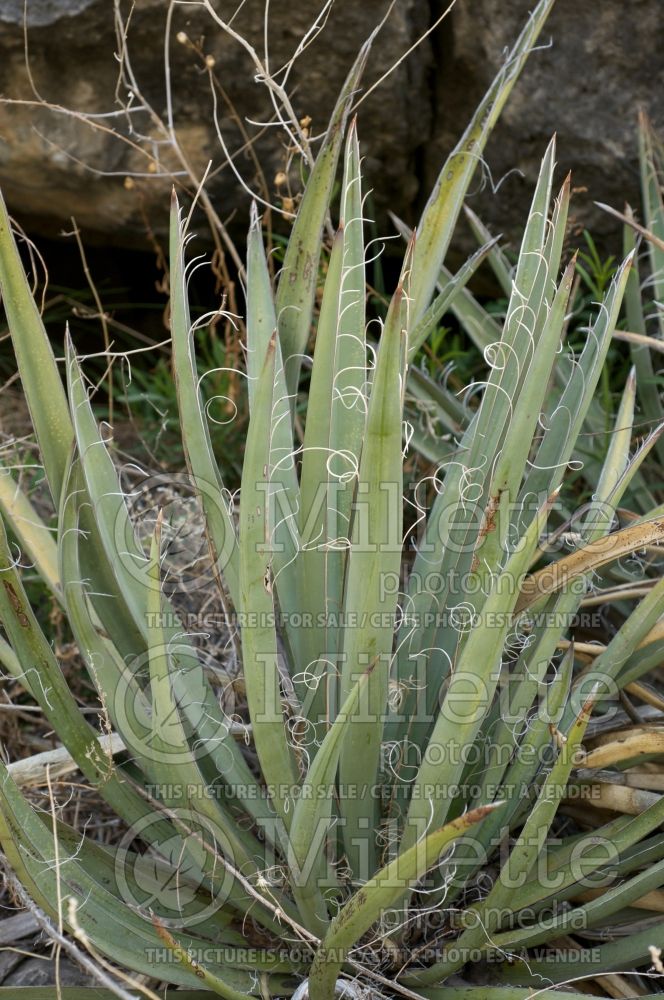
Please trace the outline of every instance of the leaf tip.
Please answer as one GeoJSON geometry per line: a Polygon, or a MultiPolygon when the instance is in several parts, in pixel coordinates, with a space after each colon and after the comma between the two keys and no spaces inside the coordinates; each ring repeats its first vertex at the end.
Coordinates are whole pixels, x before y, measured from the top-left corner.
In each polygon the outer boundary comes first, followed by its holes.
{"type": "Polygon", "coordinates": [[[582,705],[578,717],[578,721],[586,723],[589,718],[600,690],[600,683],[598,679],[593,685],[586,699],[582,705]]]}
{"type": "Polygon", "coordinates": [[[64,344],[65,346],[65,352],[68,362],[75,358],[75,350],[68,320],[65,324],[64,344]]]}
{"type": "Polygon", "coordinates": [[[490,814],[506,804],[506,800],[501,799],[472,809],[465,813],[459,818],[461,823],[465,827],[473,826],[480,822],[490,814]]]}

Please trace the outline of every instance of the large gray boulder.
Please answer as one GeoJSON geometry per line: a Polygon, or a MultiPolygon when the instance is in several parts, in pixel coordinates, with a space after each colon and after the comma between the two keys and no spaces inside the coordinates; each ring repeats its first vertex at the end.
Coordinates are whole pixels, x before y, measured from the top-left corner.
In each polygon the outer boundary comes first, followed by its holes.
{"type": "MultiPolygon", "coordinates": [[[[113,0],[28,0],[27,32],[23,24],[24,0],[0,0],[0,92],[7,101],[0,103],[0,183],[11,207],[35,231],[56,231],[73,216],[88,237],[96,233],[123,243],[145,235],[147,225],[160,230],[167,216],[170,171],[182,169],[158,123],[169,121],[164,66],[164,45],[170,4],[165,0],[137,0],[127,32],[127,49],[139,94],[131,95],[133,80],[120,78],[119,47],[113,0]],[[158,159],[157,172],[146,157],[145,152],[158,159]],[[144,99],[155,115],[140,109],[144,99]]],[[[198,5],[174,5],[168,45],[173,118],[181,148],[195,175],[201,177],[210,159],[217,168],[224,160],[215,127],[210,79],[201,57],[208,57],[220,87],[215,94],[219,126],[238,171],[251,189],[261,192],[255,161],[263,170],[267,198],[275,197],[274,178],[290,161],[282,129],[249,125],[244,119],[268,123],[275,115],[265,86],[255,80],[256,68],[247,52],[198,5]],[[250,137],[255,158],[245,147],[250,137]]],[[[418,195],[418,183],[413,170],[414,152],[432,125],[426,85],[432,54],[425,45],[417,59],[399,67],[361,109],[367,173],[375,187],[395,198],[398,211],[406,211],[418,195]]],[[[340,88],[359,47],[388,10],[388,0],[335,0],[324,30],[296,62],[287,85],[298,118],[310,117],[313,136],[324,129],[340,88]]],[[[365,78],[369,84],[396,62],[427,26],[428,7],[419,0],[400,0],[383,28],[365,78]]],[[[298,3],[268,5],[269,65],[274,72],[288,62],[323,6],[322,0],[302,0],[298,3]]],[[[245,230],[249,198],[228,166],[211,177],[208,188],[220,217],[245,230]]],[[[229,18],[237,5],[241,8],[231,25],[264,56],[265,0],[251,0],[214,5],[229,18]]],[[[125,17],[131,5],[124,0],[120,6],[125,17]]],[[[181,178],[191,192],[191,180],[181,178]]]]}
{"type": "MultiPolygon", "coordinates": [[[[620,250],[619,223],[592,205],[594,201],[606,202],[621,210],[626,200],[638,209],[640,200],[637,142],[637,118],[639,107],[647,110],[657,127],[664,128],[664,6],[661,0],[603,0],[599,2],[557,0],[537,44],[539,51],[532,53],[487,147],[483,189],[470,203],[498,231],[503,231],[515,240],[520,233],[543,152],[552,135],[556,132],[560,182],[569,169],[577,192],[571,207],[571,239],[577,243],[579,231],[585,226],[607,246],[620,250]]],[[[424,188],[432,183],[441,162],[490,80],[534,4],[533,0],[460,0],[437,40],[439,50],[431,140],[425,157],[424,188]]]]}
{"type": "MultiPolygon", "coordinates": [[[[156,120],[167,120],[164,45],[168,0],[137,0],[129,26],[128,49],[140,96],[130,96],[132,81],[121,80],[113,0],[28,0],[26,31],[23,24],[24,0],[0,0],[0,159],[0,183],[12,210],[35,233],[57,233],[74,215],[86,238],[132,246],[164,230],[171,171],[181,169],[156,120]],[[156,116],[139,108],[143,97],[156,116]],[[156,174],[146,154],[157,157],[156,174]]],[[[575,200],[574,225],[589,225],[600,238],[617,232],[616,224],[592,208],[592,200],[637,202],[636,115],[642,105],[663,125],[660,98],[664,76],[661,0],[605,0],[601,4],[558,0],[536,51],[531,57],[487,149],[483,191],[479,171],[472,204],[491,225],[517,240],[542,153],[552,133],[556,130],[561,171],[574,167],[574,185],[588,190],[575,200]]],[[[361,105],[359,123],[367,182],[373,189],[378,213],[387,206],[414,222],[441,165],[527,17],[535,0],[458,0],[451,14],[413,54],[361,105]]],[[[222,89],[216,95],[221,132],[248,187],[276,199],[275,176],[289,164],[282,130],[245,123],[269,121],[274,111],[247,52],[218,26],[200,5],[174,5],[169,47],[173,117],[184,155],[197,177],[211,159],[217,168],[223,160],[214,124],[210,81],[201,56],[209,56],[222,89]],[[264,188],[257,174],[257,161],[263,169],[264,188]]],[[[298,117],[311,116],[314,135],[323,129],[337,93],[359,45],[386,12],[389,0],[334,0],[326,26],[295,65],[288,85],[298,117]]],[[[443,1],[398,0],[375,43],[364,84],[377,80],[409,47],[443,9],[443,1]]],[[[268,28],[271,68],[286,64],[321,7],[323,0],[305,0],[289,5],[271,2],[268,28]]],[[[212,174],[208,189],[221,219],[238,235],[246,226],[248,196],[229,167],[212,174]]],[[[265,0],[246,0],[232,24],[263,54],[265,0]]],[[[215,1],[214,7],[229,17],[237,3],[215,1]]],[[[471,243],[467,235],[457,244],[463,252],[471,243]]],[[[125,17],[131,5],[120,0],[125,17]]],[[[179,182],[192,191],[190,179],[179,182]]]]}

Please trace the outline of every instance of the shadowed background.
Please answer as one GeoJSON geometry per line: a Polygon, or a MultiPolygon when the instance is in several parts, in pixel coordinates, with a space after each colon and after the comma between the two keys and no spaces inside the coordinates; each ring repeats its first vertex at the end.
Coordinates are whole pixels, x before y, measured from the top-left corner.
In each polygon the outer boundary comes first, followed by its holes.
{"type": "MultiPolygon", "coordinates": [[[[131,95],[131,81],[118,84],[120,43],[110,0],[28,0],[26,25],[23,0],[0,0],[0,181],[11,210],[34,236],[55,236],[74,214],[87,242],[148,247],[151,233],[164,232],[171,171],[179,167],[153,116],[141,108],[144,99],[163,122],[168,118],[163,52],[169,4],[163,0],[138,0],[131,15],[126,43],[139,94],[131,95]],[[76,112],[74,117],[43,102],[76,112]],[[77,114],[105,116],[84,120],[77,114]]],[[[659,99],[664,81],[664,31],[659,0],[607,0],[599,5],[558,0],[539,43],[543,50],[532,55],[489,144],[483,191],[479,174],[471,204],[487,223],[513,240],[520,231],[541,156],[552,133],[557,131],[560,175],[574,165],[573,185],[587,190],[572,208],[573,222],[616,250],[618,225],[591,205],[597,199],[621,209],[626,199],[638,205],[636,118],[640,106],[649,111],[656,127],[663,125],[659,99]]],[[[449,14],[359,108],[359,127],[368,186],[372,186],[380,232],[390,231],[383,212],[388,207],[412,222],[441,165],[527,17],[532,0],[458,0],[449,14]]],[[[169,42],[173,119],[179,140],[195,175],[200,177],[209,161],[218,169],[224,160],[214,125],[211,74],[215,79],[218,123],[245,183],[279,205],[290,193],[274,179],[289,163],[283,130],[246,123],[274,120],[274,109],[247,52],[198,4],[175,6],[169,42]]],[[[287,86],[297,116],[310,117],[313,137],[323,129],[342,81],[358,47],[389,8],[386,0],[335,0],[324,29],[294,64],[287,86]]],[[[365,77],[365,87],[372,84],[438,19],[447,5],[437,1],[398,0],[375,43],[365,77]]],[[[270,69],[274,73],[289,60],[322,7],[319,0],[270,7],[268,32],[270,69]]],[[[221,218],[242,241],[248,216],[248,196],[227,165],[210,178],[207,189],[221,218]]],[[[264,0],[247,0],[232,24],[263,56],[264,0]]],[[[223,18],[230,18],[237,4],[218,1],[213,7],[223,18]]],[[[461,232],[455,245],[463,253],[472,246],[472,238],[461,232]]],[[[294,192],[300,187],[295,160],[290,166],[294,192]]],[[[121,14],[127,19],[131,5],[120,3],[121,14]]],[[[181,183],[193,192],[192,180],[182,177],[181,183]]]]}

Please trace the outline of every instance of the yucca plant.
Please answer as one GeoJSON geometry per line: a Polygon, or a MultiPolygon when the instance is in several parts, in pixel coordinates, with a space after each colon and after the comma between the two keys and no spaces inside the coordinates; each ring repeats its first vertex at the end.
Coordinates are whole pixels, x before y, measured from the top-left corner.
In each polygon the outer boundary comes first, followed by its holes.
{"type": "MultiPolygon", "coordinates": [[[[639,383],[639,399],[644,420],[654,426],[660,423],[664,416],[659,393],[660,377],[657,370],[658,355],[662,352],[661,341],[664,330],[664,313],[662,307],[664,295],[664,147],[646,115],[642,113],[639,117],[639,154],[642,196],[642,226],[634,226],[634,212],[627,206],[625,214],[624,245],[625,253],[636,250],[636,241],[645,226],[644,254],[647,276],[641,283],[639,261],[635,262],[626,290],[625,315],[628,330],[621,336],[630,342],[630,352],[639,383]]],[[[660,463],[664,460],[664,442],[658,441],[657,453],[660,463]]]]}
{"type": "MultiPolygon", "coordinates": [[[[638,430],[656,435],[654,450],[659,461],[638,472],[628,488],[630,502],[644,512],[652,507],[663,480],[658,467],[664,455],[664,441],[657,431],[664,417],[660,396],[661,376],[656,363],[662,351],[662,275],[664,271],[664,154],[662,142],[644,112],[638,115],[639,157],[642,194],[642,225],[628,204],[623,214],[608,205],[598,205],[624,222],[624,256],[633,255],[633,262],[627,279],[623,308],[614,335],[617,340],[627,342],[637,381],[638,430]],[[635,256],[639,240],[642,245],[641,261],[635,256]]],[[[425,370],[410,368],[407,400],[415,424],[412,445],[434,461],[448,448],[443,434],[467,427],[474,408],[460,404],[458,395],[441,382],[434,381],[425,370]]],[[[577,442],[577,461],[573,470],[586,494],[594,489],[612,432],[611,415],[600,398],[595,398],[586,415],[586,440],[577,442]]],[[[500,337],[500,326],[490,308],[481,304],[465,286],[450,295],[447,306],[469,341],[481,355],[490,350],[500,337]]],[[[614,256],[601,261],[591,236],[583,233],[591,252],[578,255],[585,263],[576,266],[580,276],[573,287],[566,326],[578,326],[578,317],[589,310],[588,288],[593,289],[595,309],[612,274],[616,271],[614,256]],[[586,268],[594,254],[596,274],[591,279],[586,268]]],[[[478,216],[466,205],[464,213],[480,248],[459,274],[486,260],[503,295],[508,299],[516,267],[478,216]]],[[[443,266],[439,285],[453,290],[459,279],[443,266]]],[[[395,217],[396,224],[406,239],[411,235],[407,227],[395,217]]]]}
{"type": "Polygon", "coordinates": [[[663,941],[659,887],[664,881],[664,803],[659,795],[662,734],[647,713],[634,725],[632,698],[659,712],[662,699],[640,680],[661,648],[663,508],[623,512],[622,505],[658,437],[654,433],[632,454],[636,378],[626,383],[607,453],[590,470],[593,497],[579,512],[565,478],[579,451],[633,261],[630,255],[618,270],[577,358],[563,346],[575,261],[561,267],[570,183],[552,200],[555,144],[546,150],[515,271],[505,284],[511,298],[504,323],[484,329],[489,370],[476,403],[451,398],[408,368],[438,320],[460,297],[478,257],[453,277],[440,270],[467,187],[488,135],[552,4],[542,0],[442,175],[405,252],[402,271],[376,344],[366,337],[362,178],[356,124],[346,129],[347,108],[367,54],[363,50],[347,82],[300,206],[276,290],[272,289],[256,211],[247,237],[246,370],[250,415],[238,503],[223,487],[223,457],[213,453],[192,345],[186,290],[185,235],[178,204],[172,205],[170,263],[173,362],[185,458],[205,516],[213,573],[239,639],[240,673],[233,707],[222,696],[219,670],[207,670],[197,641],[165,595],[169,522],[158,512],[147,540],[136,531],[109,444],[93,413],[89,383],[67,336],[63,381],[22,268],[3,203],[0,209],[0,283],[21,377],[58,520],[52,534],[8,471],[0,480],[1,666],[35,700],[81,773],[126,824],[120,845],[102,846],[50,813],[37,811],[19,789],[21,771],[0,765],[0,843],[10,866],[33,900],[97,959],[125,968],[121,995],[159,995],[142,978],[226,997],[308,995],[314,1000],[367,990],[388,996],[521,998],[546,985],[650,964],[663,941]],[[15,541],[59,602],[98,695],[99,727],[82,716],[49,640],[27,602],[15,541]],[[407,384],[435,399],[452,425],[437,460],[405,496],[403,468],[412,435],[403,415],[407,384]],[[314,279],[337,163],[343,152],[342,208],[318,311],[314,279]],[[619,615],[609,642],[575,642],[570,630],[599,597],[619,615]],[[313,324],[316,331],[303,437],[298,439],[294,402],[313,324]],[[458,972],[490,963],[482,986],[458,985],[458,972]]]}

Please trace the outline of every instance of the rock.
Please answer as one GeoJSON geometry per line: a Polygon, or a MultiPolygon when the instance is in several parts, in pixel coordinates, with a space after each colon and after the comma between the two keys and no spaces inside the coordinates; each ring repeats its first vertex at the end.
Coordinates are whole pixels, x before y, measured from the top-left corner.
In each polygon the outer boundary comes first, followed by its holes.
{"type": "Polygon", "coordinates": [[[35,916],[28,911],[20,911],[13,916],[0,919],[0,948],[8,944],[12,945],[17,941],[26,936],[32,935],[39,930],[39,925],[35,916]]]}
{"type": "MultiPolygon", "coordinates": [[[[28,63],[24,53],[23,0],[0,3],[0,91],[6,100],[0,104],[0,183],[11,208],[33,233],[56,234],[74,215],[87,240],[95,236],[129,246],[145,237],[147,226],[162,234],[166,226],[172,170],[183,171],[159,122],[168,118],[163,52],[169,5],[162,0],[137,0],[129,28],[127,47],[135,80],[121,79],[113,7],[111,0],[45,0],[28,4],[28,63]],[[155,114],[141,111],[138,89],[155,114]]],[[[221,133],[247,186],[274,200],[276,173],[288,168],[289,158],[281,128],[246,125],[245,118],[266,123],[275,115],[265,86],[255,80],[256,68],[244,48],[221,29],[201,6],[174,5],[169,46],[173,118],[183,153],[198,179],[213,160],[209,191],[218,214],[242,234],[246,231],[249,198],[228,166],[214,174],[224,159],[214,125],[213,96],[204,60],[207,56],[221,89],[216,92],[221,133]],[[264,172],[264,187],[257,179],[256,161],[249,155],[239,122],[253,142],[253,151],[264,172]]],[[[425,45],[418,59],[399,67],[361,108],[367,173],[376,187],[394,197],[396,210],[404,212],[417,196],[414,152],[430,127],[429,101],[422,100],[416,116],[412,113],[413,95],[424,95],[431,54],[425,45]]],[[[389,0],[336,0],[324,30],[296,62],[287,86],[298,118],[311,117],[313,135],[324,129],[340,88],[360,45],[386,13],[389,0]]],[[[392,12],[374,49],[366,77],[368,85],[385,72],[426,28],[428,10],[417,0],[403,0],[392,12]]],[[[319,0],[288,6],[271,4],[269,25],[270,65],[276,70],[287,63],[323,5],[319,0]]],[[[263,55],[264,0],[247,0],[232,25],[263,55]]],[[[191,194],[196,188],[189,178],[179,177],[191,194]]],[[[122,1],[125,16],[130,5],[122,1]]]]}
{"type": "MultiPolygon", "coordinates": [[[[640,107],[647,109],[657,127],[664,128],[664,110],[660,97],[664,83],[664,24],[661,0],[634,0],[626,6],[621,0],[587,3],[576,0],[557,0],[537,44],[540,50],[532,53],[486,149],[487,172],[483,189],[469,203],[496,232],[505,232],[517,250],[541,158],[552,135],[557,132],[558,182],[572,169],[572,187],[578,189],[571,208],[571,241],[576,247],[581,229],[587,226],[600,243],[614,252],[621,252],[620,224],[592,204],[601,200],[621,210],[626,199],[638,210],[640,202],[637,144],[637,114],[640,107]]],[[[506,48],[511,45],[534,4],[533,0],[461,0],[437,40],[440,71],[437,80],[432,128],[433,140],[426,152],[424,188],[433,183],[442,158],[456,139],[493,76],[506,48]]]]}
{"type": "MultiPolygon", "coordinates": [[[[87,242],[147,247],[150,232],[164,235],[172,170],[182,170],[159,124],[167,119],[164,43],[169,5],[162,0],[136,0],[128,33],[128,49],[136,82],[119,79],[118,42],[111,0],[41,0],[27,3],[29,61],[25,62],[22,0],[2,0],[0,12],[0,182],[12,210],[33,234],[54,235],[75,216],[87,242]],[[137,87],[155,114],[140,110],[141,98],[129,94],[137,87]]],[[[639,203],[635,113],[641,104],[651,111],[657,125],[664,125],[657,101],[663,83],[661,0],[605,0],[601,5],[558,0],[539,44],[514,90],[487,150],[484,191],[479,173],[471,204],[485,220],[517,244],[541,157],[552,132],[558,132],[559,178],[573,166],[575,187],[588,190],[573,205],[573,223],[619,245],[617,224],[591,206],[594,198],[621,207],[625,199],[639,203]]],[[[360,107],[359,127],[367,186],[373,187],[380,232],[389,232],[386,206],[414,223],[441,166],[536,0],[458,0],[451,13],[432,34],[360,107]]],[[[215,127],[206,55],[223,90],[216,93],[221,132],[248,187],[276,201],[275,175],[290,165],[297,189],[297,160],[289,159],[282,130],[245,123],[269,121],[275,112],[248,53],[216,24],[201,5],[174,5],[169,44],[173,117],[183,153],[197,178],[213,160],[209,189],[215,209],[240,240],[246,230],[248,195],[228,166],[216,172],[223,159],[215,127]],[[250,155],[240,125],[253,140],[250,155]]],[[[311,116],[313,135],[322,130],[356,50],[389,8],[388,0],[334,0],[326,26],[294,66],[288,85],[298,117],[311,116]]],[[[393,65],[444,8],[443,0],[398,0],[375,44],[364,82],[367,87],[393,65]]],[[[273,2],[269,9],[270,67],[286,65],[322,5],[322,0],[306,0],[288,7],[273,2]]],[[[264,0],[246,0],[232,25],[263,54],[264,0]]],[[[462,233],[456,251],[466,253],[474,241],[462,233]]],[[[196,185],[182,176],[177,183],[191,195],[196,185]]],[[[130,7],[128,0],[119,0],[125,17],[130,7]]]]}
{"type": "Polygon", "coordinates": [[[31,914],[22,913],[18,915],[0,922],[0,928],[4,931],[13,931],[13,937],[6,936],[7,947],[3,947],[0,953],[0,986],[22,988],[48,986],[58,982],[63,986],[96,986],[97,982],[62,952],[57,960],[43,934],[35,934],[35,921],[31,914]],[[21,918],[27,918],[21,925],[21,918]]]}
{"type": "Polygon", "coordinates": [[[21,988],[48,986],[58,983],[63,987],[83,986],[93,987],[98,984],[89,973],[85,973],[81,969],[65,956],[61,955],[58,966],[50,956],[24,958],[2,981],[2,987],[14,986],[17,990],[21,988]]]}

